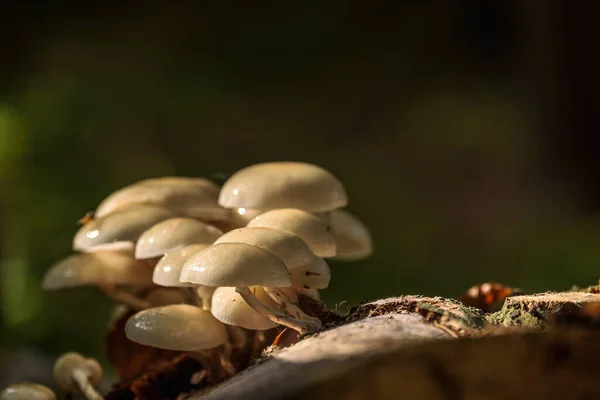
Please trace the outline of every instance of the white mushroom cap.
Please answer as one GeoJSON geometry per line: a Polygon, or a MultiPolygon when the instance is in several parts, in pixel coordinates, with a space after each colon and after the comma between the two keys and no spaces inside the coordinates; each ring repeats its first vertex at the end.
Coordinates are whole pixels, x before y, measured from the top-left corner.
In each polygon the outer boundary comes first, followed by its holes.
{"type": "Polygon", "coordinates": [[[288,269],[294,268],[308,263],[313,261],[316,257],[304,241],[299,237],[293,234],[283,231],[275,229],[259,227],[248,227],[233,230],[218,238],[214,244],[227,243],[244,243],[256,246],[273,254],[280,258],[284,263],[288,269]]]}
{"type": "Polygon", "coordinates": [[[181,276],[180,281],[216,287],[222,286],[239,287],[259,286],[274,287],[284,287],[291,286],[291,280],[290,275],[284,263],[275,255],[258,247],[242,243],[221,243],[210,246],[191,257],[184,265],[181,276]]]}
{"type": "Polygon", "coordinates": [[[147,309],[137,313],[128,320],[125,327],[126,336],[133,341],[145,345],[169,350],[184,351],[195,351],[213,348],[225,343],[228,336],[224,325],[215,318],[209,311],[205,311],[200,308],[190,305],[181,304],[147,309]]]}
{"type": "Polygon", "coordinates": [[[184,215],[205,220],[219,220],[227,218],[227,212],[216,203],[219,193],[219,186],[208,180],[200,178],[172,177],[162,177],[143,180],[118,190],[107,197],[97,208],[95,213],[96,217],[102,217],[122,208],[137,204],[146,204],[160,206],[174,210],[184,215]]]}
{"type": "Polygon", "coordinates": [[[210,246],[209,244],[193,244],[182,248],[171,251],[164,255],[158,262],[154,268],[152,280],[157,285],[169,287],[186,287],[195,286],[195,284],[180,282],[181,272],[185,262],[193,255],[210,246]]]}
{"type": "Polygon", "coordinates": [[[52,390],[45,386],[37,383],[24,382],[12,384],[5,388],[0,394],[0,400],[56,400],[56,396],[52,390]]]}
{"type": "Polygon", "coordinates": [[[154,206],[142,205],[137,205],[121,209],[97,219],[92,220],[81,227],[74,237],[73,245],[73,249],[77,251],[84,251],[93,246],[118,241],[136,241],[143,232],[152,226],[166,219],[177,216],[175,212],[164,208],[154,206]]]}
{"type": "Polygon", "coordinates": [[[144,259],[158,257],[172,250],[180,248],[190,244],[203,243],[212,244],[223,232],[211,225],[191,218],[171,218],[160,222],[144,232],[138,239],[135,251],[135,257],[139,259],[144,259]]]}
{"type": "Polygon", "coordinates": [[[44,278],[42,288],[51,290],[86,285],[112,284],[135,285],[148,285],[152,283],[152,268],[144,261],[135,260],[132,256],[122,252],[114,251],[97,251],[90,253],[74,254],[60,261],[48,270],[44,278]]]}
{"type": "Polygon", "coordinates": [[[219,195],[219,204],[225,208],[275,209],[288,207],[301,209],[312,212],[324,212],[343,207],[347,204],[347,197],[345,189],[339,180],[329,172],[322,168],[315,165],[298,162],[267,162],[253,165],[242,169],[233,174],[224,184],[219,195]]]}
{"type": "Polygon", "coordinates": [[[357,217],[345,210],[336,210],[331,212],[330,217],[331,226],[336,236],[337,246],[337,253],[335,258],[340,260],[351,261],[363,259],[368,257],[372,254],[373,250],[371,234],[368,229],[357,217]]]}
{"type": "Polygon", "coordinates": [[[310,263],[290,270],[293,287],[308,289],[324,289],[328,287],[331,277],[331,272],[327,263],[322,258],[318,258],[310,263]]]}
{"type": "Polygon", "coordinates": [[[99,363],[95,360],[91,358],[86,358],[77,353],[70,352],[63,355],[57,359],[54,365],[54,377],[58,385],[62,388],[71,392],[80,393],[80,389],[73,377],[74,370],[80,370],[86,374],[90,383],[94,387],[98,387],[102,379],[102,369],[99,363]]]}
{"type": "Polygon", "coordinates": [[[327,222],[320,218],[303,210],[287,208],[285,209],[272,210],[259,215],[249,222],[247,227],[263,227],[277,229],[297,235],[310,247],[314,254],[321,257],[333,257],[336,253],[336,242],[334,233],[330,226],[327,222]]]}
{"type": "MultiPolygon", "coordinates": [[[[241,295],[237,293],[233,287],[221,287],[216,289],[213,295],[212,300],[211,312],[217,319],[225,324],[239,326],[247,329],[256,330],[265,330],[273,328],[279,325],[279,324],[267,318],[248,305],[241,295]]],[[[277,309],[278,306],[261,287],[252,287],[250,289],[259,300],[268,307],[277,309]]]]}
{"type": "Polygon", "coordinates": [[[147,294],[146,299],[153,307],[157,307],[169,305],[174,304],[184,304],[189,303],[190,298],[188,293],[186,290],[178,288],[165,288],[159,287],[152,290],[147,294]]]}

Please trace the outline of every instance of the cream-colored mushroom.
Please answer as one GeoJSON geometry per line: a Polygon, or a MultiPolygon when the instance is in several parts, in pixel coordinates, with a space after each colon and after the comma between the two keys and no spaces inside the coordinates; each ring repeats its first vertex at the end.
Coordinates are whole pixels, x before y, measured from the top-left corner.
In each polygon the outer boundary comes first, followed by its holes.
{"type": "Polygon", "coordinates": [[[126,336],[133,341],[145,345],[170,350],[193,352],[213,348],[224,344],[228,338],[225,326],[220,322],[209,312],[192,305],[179,304],[152,308],[138,312],[128,319],[125,328],[126,336]]]}
{"type": "Polygon", "coordinates": [[[289,269],[291,276],[293,286],[297,288],[306,289],[323,289],[328,288],[331,277],[331,272],[327,263],[322,258],[317,258],[311,262],[298,267],[289,269]]]}
{"type": "Polygon", "coordinates": [[[315,165],[298,162],[267,162],[253,165],[242,169],[233,174],[224,184],[220,192],[218,202],[222,207],[229,208],[261,209],[266,210],[284,208],[297,208],[312,212],[324,212],[343,207],[347,204],[347,197],[345,189],[339,180],[327,170],[315,165]]]}
{"type": "Polygon", "coordinates": [[[199,244],[203,243],[210,244],[214,242],[223,232],[215,227],[203,222],[190,218],[183,218],[171,218],[158,223],[147,230],[140,236],[137,242],[135,252],[135,257],[139,259],[145,259],[159,257],[170,251],[192,244],[199,244]]]}
{"type": "Polygon", "coordinates": [[[82,226],[76,234],[73,241],[73,249],[77,251],[84,251],[93,246],[118,241],[130,241],[135,242],[142,233],[154,225],[164,220],[177,216],[175,212],[171,210],[159,207],[147,205],[133,205],[126,208],[119,209],[112,213],[96,219],[94,219],[82,226]]]}
{"type": "Polygon", "coordinates": [[[235,287],[237,291],[251,307],[271,320],[304,333],[318,329],[321,325],[320,321],[308,316],[288,302],[285,298],[279,300],[288,314],[286,314],[265,305],[248,288],[256,285],[263,287],[267,290],[273,289],[273,294],[279,294],[278,288],[289,287],[292,283],[290,275],[284,263],[274,254],[255,246],[243,243],[219,243],[206,248],[188,259],[183,268],[180,280],[206,286],[219,287],[235,287]],[[301,319],[289,314],[289,310],[293,310],[298,313],[301,319]]]}
{"type": "Polygon", "coordinates": [[[336,236],[337,246],[337,253],[334,259],[349,261],[354,261],[363,259],[368,257],[373,253],[373,248],[371,235],[367,227],[355,216],[349,212],[344,210],[335,210],[330,213],[330,220],[331,226],[336,236]]]}
{"type": "Polygon", "coordinates": [[[95,214],[99,219],[119,209],[138,204],[146,204],[159,206],[173,210],[184,216],[201,219],[205,221],[224,220],[228,218],[228,212],[217,204],[220,187],[207,179],[199,178],[174,177],[162,177],[143,180],[120,189],[108,196],[97,208],[95,214]]]}
{"type": "Polygon", "coordinates": [[[0,393],[0,400],[56,400],[56,396],[52,390],[45,386],[37,383],[27,382],[22,382],[9,385],[0,393]]]}
{"type": "MultiPolygon", "coordinates": [[[[257,311],[249,305],[237,291],[234,287],[221,287],[216,289],[213,294],[211,310],[212,314],[219,320],[225,324],[237,326],[253,330],[266,330],[278,326],[278,323],[273,321],[257,311]]],[[[249,290],[256,298],[268,307],[277,308],[277,305],[261,287],[250,287],[249,290]]]]}
{"type": "Polygon", "coordinates": [[[151,306],[148,302],[118,287],[122,285],[131,286],[152,286],[152,268],[147,262],[135,259],[125,251],[96,250],[92,252],[76,254],[67,257],[57,263],[48,270],[43,280],[42,287],[48,290],[54,290],[73,287],[91,285],[97,286],[109,296],[118,302],[129,306],[135,309],[142,309],[151,306]]]}
{"type": "Polygon", "coordinates": [[[297,209],[286,208],[268,211],[257,216],[248,223],[246,227],[262,227],[276,229],[291,233],[299,237],[309,246],[313,253],[320,257],[333,257],[336,253],[336,243],[335,236],[332,229],[328,223],[314,215],[308,212],[297,209]]]}
{"type": "Polygon", "coordinates": [[[91,358],[86,358],[77,353],[69,352],[58,358],[54,366],[54,377],[58,385],[62,388],[76,395],[81,394],[89,400],[103,400],[103,398],[96,390],[102,379],[102,369],[99,363],[95,360],[91,358]]]}

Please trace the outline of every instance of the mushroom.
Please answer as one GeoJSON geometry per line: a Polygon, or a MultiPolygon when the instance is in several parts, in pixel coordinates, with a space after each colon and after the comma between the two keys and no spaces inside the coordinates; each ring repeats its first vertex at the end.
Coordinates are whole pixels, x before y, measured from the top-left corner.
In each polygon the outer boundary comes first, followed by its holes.
{"type": "Polygon", "coordinates": [[[333,257],[336,253],[336,243],[335,236],[329,224],[320,218],[303,210],[287,208],[268,211],[257,216],[248,223],[246,227],[262,227],[276,229],[291,233],[300,237],[318,257],[333,257]]]}
{"type": "Polygon", "coordinates": [[[73,245],[73,249],[77,251],[84,251],[93,246],[118,241],[136,241],[141,234],[150,227],[166,219],[177,216],[175,212],[164,208],[147,205],[133,205],[125,208],[119,209],[112,213],[96,219],[92,220],[81,227],[74,237],[73,245]]]}
{"type": "Polygon", "coordinates": [[[344,210],[335,210],[330,213],[330,220],[331,226],[336,236],[337,246],[337,252],[335,259],[347,261],[354,261],[363,259],[368,257],[372,254],[373,250],[371,234],[366,226],[355,216],[349,212],[344,210]]]}
{"type": "Polygon", "coordinates": [[[157,285],[168,287],[188,287],[191,289],[190,294],[196,304],[200,306],[205,310],[210,310],[210,303],[213,292],[215,288],[200,286],[183,282],[179,280],[184,263],[189,257],[210,246],[209,244],[192,244],[179,249],[167,252],[158,262],[154,268],[152,280],[157,285]]]}
{"type": "Polygon", "coordinates": [[[43,280],[42,287],[48,290],[54,290],[79,286],[96,285],[110,297],[120,303],[125,304],[135,309],[142,309],[151,306],[148,302],[118,287],[118,285],[134,286],[135,285],[148,286],[152,285],[152,268],[147,262],[134,259],[128,252],[93,249],[93,252],[82,253],[71,255],[60,261],[48,270],[43,280]]]}
{"type": "Polygon", "coordinates": [[[139,259],[146,259],[161,256],[168,252],[191,244],[203,243],[212,244],[223,232],[211,225],[191,218],[171,218],[158,223],[144,232],[138,239],[135,251],[135,257],[139,259]]]}
{"type": "Polygon", "coordinates": [[[267,210],[283,208],[297,208],[311,212],[324,212],[343,207],[347,204],[347,197],[345,189],[339,180],[328,171],[315,165],[298,162],[267,162],[253,165],[242,169],[233,174],[224,184],[220,192],[218,202],[221,207],[239,209],[260,209],[267,210]]]}
{"type": "MultiPolygon", "coordinates": [[[[213,296],[211,310],[212,314],[220,321],[226,324],[237,326],[253,330],[266,330],[278,326],[278,323],[267,318],[250,306],[236,290],[234,287],[220,287],[215,290],[213,296]]],[[[249,289],[253,295],[268,307],[276,308],[278,306],[261,287],[251,287],[249,289]]]]}
{"type": "Polygon", "coordinates": [[[24,382],[12,384],[5,388],[0,394],[0,400],[56,400],[56,396],[52,390],[45,386],[37,383],[24,382]]]}
{"type": "Polygon", "coordinates": [[[96,390],[102,379],[102,369],[99,363],[95,360],[91,358],[86,358],[77,353],[69,352],[58,358],[54,365],[54,377],[58,385],[69,392],[77,395],[82,394],[89,400],[103,400],[103,398],[96,390]]]}
{"type": "MultiPolygon", "coordinates": [[[[292,285],[291,277],[283,261],[273,254],[259,247],[244,243],[219,243],[211,246],[190,257],[184,265],[180,278],[181,282],[189,282],[206,286],[219,287],[233,287],[251,307],[271,320],[304,333],[318,329],[321,325],[319,320],[308,316],[298,309],[301,319],[281,312],[264,304],[250,291],[248,287],[259,286],[264,287],[267,292],[280,294],[278,288],[288,287],[292,285]]],[[[286,310],[297,308],[284,297],[278,299],[286,310]]]]}
{"type": "Polygon", "coordinates": [[[185,216],[201,219],[205,221],[224,220],[228,219],[228,212],[217,204],[219,192],[219,186],[208,180],[201,178],[173,177],[162,177],[146,179],[129,185],[114,192],[102,201],[95,211],[96,217],[100,218],[122,208],[140,204],[149,204],[159,206],[173,210],[185,216]]]}

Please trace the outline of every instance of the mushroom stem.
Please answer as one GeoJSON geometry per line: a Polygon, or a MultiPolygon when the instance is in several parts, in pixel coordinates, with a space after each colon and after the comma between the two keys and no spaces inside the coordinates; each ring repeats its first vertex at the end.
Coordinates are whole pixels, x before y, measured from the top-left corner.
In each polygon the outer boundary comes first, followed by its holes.
{"type": "Polygon", "coordinates": [[[264,290],[276,303],[282,307],[287,314],[297,319],[304,321],[312,326],[313,326],[313,330],[322,327],[322,322],[318,318],[312,317],[303,312],[300,308],[291,302],[284,292],[277,288],[264,287],[264,290]]]}
{"type": "Polygon", "coordinates": [[[248,287],[236,287],[236,292],[240,294],[243,299],[255,310],[271,320],[287,327],[289,327],[297,331],[302,335],[311,331],[309,324],[296,318],[287,315],[271,308],[265,305],[252,293],[248,287]]]}
{"type": "Polygon", "coordinates": [[[100,290],[101,290],[110,298],[116,302],[125,305],[133,310],[140,311],[152,307],[150,302],[142,299],[133,294],[122,289],[117,288],[116,285],[111,285],[107,284],[105,285],[99,285],[100,290]]]}
{"type": "Polygon", "coordinates": [[[89,377],[87,373],[80,369],[74,369],[72,373],[73,380],[76,382],[84,396],[89,400],[105,400],[94,388],[89,381],[89,377]]]}
{"type": "Polygon", "coordinates": [[[188,290],[189,296],[193,305],[195,305],[201,308],[206,311],[210,310],[210,308],[207,309],[205,305],[203,300],[197,295],[196,288],[191,286],[188,290]]]}

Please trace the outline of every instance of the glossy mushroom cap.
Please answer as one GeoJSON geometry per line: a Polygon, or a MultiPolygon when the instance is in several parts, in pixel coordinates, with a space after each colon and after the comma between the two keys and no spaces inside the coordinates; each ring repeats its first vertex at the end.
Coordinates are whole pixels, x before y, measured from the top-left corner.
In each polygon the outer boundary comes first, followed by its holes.
{"type": "MultiPolygon", "coordinates": [[[[233,287],[221,287],[216,289],[213,295],[212,300],[211,312],[217,319],[225,324],[239,326],[247,329],[256,330],[264,330],[273,328],[279,325],[256,311],[237,293],[233,287]]],[[[268,307],[277,309],[277,305],[262,288],[258,287],[249,288],[259,300],[268,307]]]]}
{"type": "Polygon", "coordinates": [[[331,272],[327,263],[322,258],[317,258],[312,262],[296,268],[290,269],[293,286],[297,288],[310,289],[324,289],[328,287],[331,277],[331,272]]]}
{"type": "Polygon", "coordinates": [[[135,251],[135,257],[139,259],[144,259],[162,256],[168,252],[188,245],[202,243],[211,244],[224,233],[212,225],[190,218],[171,218],[158,223],[147,230],[138,239],[135,251]]]}
{"type": "Polygon", "coordinates": [[[169,287],[187,287],[194,286],[196,285],[180,281],[181,272],[185,262],[193,255],[210,246],[209,244],[194,244],[175,250],[171,251],[164,255],[158,262],[154,268],[152,280],[157,285],[169,287]]]}
{"type": "Polygon", "coordinates": [[[339,180],[328,171],[315,165],[298,162],[267,162],[253,165],[242,169],[233,174],[224,184],[219,195],[219,205],[226,208],[262,209],[266,210],[282,208],[297,208],[312,212],[324,212],[343,207],[347,204],[347,197],[345,189],[339,180]]]}
{"type": "Polygon", "coordinates": [[[257,227],[248,227],[233,230],[218,238],[214,244],[227,243],[244,243],[256,246],[273,254],[280,258],[284,263],[288,269],[303,265],[313,261],[316,257],[305,242],[297,236],[293,234],[279,230],[269,228],[257,227]]]}
{"type": "Polygon", "coordinates": [[[220,189],[218,185],[208,180],[200,178],[172,177],[163,177],[143,180],[118,190],[107,197],[97,208],[95,215],[100,218],[117,210],[133,205],[143,204],[159,206],[173,210],[183,215],[208,221],[226,219],[227,211],[218,206],[217,201],[220,189]]]}
{"type": "Polygon", "coordinates": [[[172,305],[148,309],[137,313],[128,320],[125,327],[126,336],[133,341],[145,345],[169,350],[184,351],[195,351],[213,348],[225,343],[227,339],[227,333],[224,325],[215,318],[210,312],[191,305],[172,305]]]}
{"type": "Polygon", "coordinates": [[[225,286],[236,287],[262,286],[269,287],[286,287],[291,285],[290,275],[284,263],[276,256],[258,247],[243,243],[219,243],[211,246],[199,252],[187,260],[181,274],[180,281],[215,287],[225,286]]]}
{"type": "Polygon", "coordinates": [[[336,236],[337,246],[337,250],[336,259],[348,261],[354,261],[363,259],[368,257],[373,253],[373,248],[371,235],[368,229],[357,217],[345,210],[335,210],[330,213],[330,220],[331,226],[336,236]]]}
{"type": "Polygon", "coordinates": [[[108,284],[139,285],[150,285],[152,281],[152,268],[144,261],[136,260],[130,255],[122,252],[101,250],[89,253],[74,254],[60,261],[48,270],[43,280],[42,288],[52,290],[78,286],[108,284]]]}
{"type": "Polygon", "coordinates": [[[154,225],[162,221],[176,216],[175,212],[164,208],[146,205],[135,205],[126,208],[120,209],[112,213],[96,219],[92,220],[81,227],[74,237],[73,245],[73,249],[77,251],[84,251],[93,246],[118,241],[136,241],[142,233],[154,225]]]}
{"type": "Polygon", "coordinates": [[[102,379],[102,369],[99,363],[95,360],[91,358],[86,358],[80,354],[72,352],[70,352],[63,355],[57,359],[54,365],[54,377],[58,385],[62,388],[71,392],[80,393],[80,389],[77,383],[73,378],[73,372],[76,370],[82,371],[88,378],[88,380],[93,387],[98,387],[102,379]]]}
{"type": "Polygon", "coordinates": [[[312,214],[302,210],[287,208],[268,211],[257,216],[248,223],[247,227],[262,227],[282,230],[298,236],[309,246],[313,253],[320,257],[333,257],[336,253],[336,242],[334,233],[328,222],[312,214]]]}
{"type": "Polygon", "coordinates": [[[21,383],[17,383],[7,386],[0,394],[0,400],[56,400],[56,396],[52,390],[45,386],[40,384],[28,382],[23,382],[21,383]]]}

